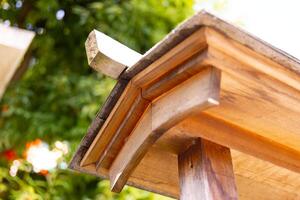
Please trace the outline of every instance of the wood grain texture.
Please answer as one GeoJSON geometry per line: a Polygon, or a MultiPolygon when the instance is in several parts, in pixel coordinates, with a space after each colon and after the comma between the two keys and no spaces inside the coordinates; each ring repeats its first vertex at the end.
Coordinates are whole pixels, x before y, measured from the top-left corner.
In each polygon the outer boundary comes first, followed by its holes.
{"type": "Polygon", "coordinates": [[[205,62],[222,70],[221,97],[221,104],[218,108],[214,108],[208,111],[210,115],[236,125],[264,137],[277,142],[294,149],[300,152],[300,136],[299,132],[300,128],[300,91],[280,81],[275,78],[256,69],[251,64],[243,64],[239,62],[234,58],[227,55],[209,46],[208,51],[208,58],[205,62]]]}
{"type": "Polygon", "coordinates": [[[236,177],[241,177],[237,181],[239,195],[243,197],[251,196],[255,199],[300,199],[300,173],[293,172],[287,169],[274,165],[271,163],[237,151],[232,150],[233,165],[236,177]],[[243,185],[248,185],[248,187],[243,187],[243,185]]]}
{"type": "Polygon", "coordinates": [[[148,99],[152,100],[156,97],[165,93],[181,83],[192,76],[205,69],[206,66],[202,65],[202,62],[207,56],[205,51],[197,54],[183,64],[183,65],[176,68],[172,71],[164,76],[164,79],[146,89],[144,94],[142,90],[142,97],[139,95],[123,120],[113,138],[109,143],[104,153],[100,155],[99,159],[96,165],[98,169],[101,164],[104,168],[109,168],[115,156],[124,144],[124,141],[131,131],[144,110],[150,102],[148,99]]]}
{"type": "Polygon", "coordinates": [[[204,35],[204,28],[197,31],[186,40],[183,41],[164,55],[161,57],[148,67],[135,76],[132,80],[134,84],[142,88],[146,86],[152,82],[154,82],[166,73],[173,69],[182,63],[195,54],[201,51],[207,47],[204,35]]]}
{"type": "Polygon", "coordinates": [[[142,115],[144,111],[151,102],[145,99],[140,95],[138,95],[135,100],[133,104],[130,108],[126,114],[125,118],[123,120],[116,131],[113,137],[110,141],[103,154],[100,154],[100,156],[96,164],[96,165],[97,170],[100,166],[105,168],[109,168],[111,165],[115,157],[118,153],[126,141],[126,139],[129,135],[142,115]]]}
{"type": "Polygon", "coordinates": [[[206,200],[221,200],[238,199],[238,197],[235,182],[230,150],[227,148],[203,139],[195,139],[194,145],[178,156],[179,175],[180,185],[180,200],[197,200],[201,199],[206,200]]]}
{"type": "MultiPolygon", "coordinates": [[[[164,133],[153,146],[160,151],[159,156],[148,152],[143,158],[160,159],[161,166],[156,168],[146,162],[157,163],[142,159],[131,174],[127,183],[142,188],[174,197],[179,197],[178,182],[172,176],[177,173],[177,166],[162,161],[167,159],[168,155],[175,155],[184,152],[190,144],[194,137],[202,137],[239,150],[265,160],[261,160],[233,150],[233,162],[240,199],[299,199],[299,174],[292,171],[299,171],[300,133],[300,99],[299,86],[300,64],[297,60],[252,36],[207,13],[200,13],[174,31],[169,36],[156,46],[131,68],[125,70],[121,77],[125,79],[130,79],[136,77],[140,74],[141,85],[136,86],[142,91],[141,95],[154,102],[159,99],[180,81],[189,78],[189,74],[177,74],[186,64],[188,59],[192,59],[201,51],[205,52],[201,66],[214,66],[222,71],[220,106],[204,111],[204,117],[199,115],[195,118],[202,123],[194,128],[195,134],[187,134],[187,130],[172,132],[173,128],[164,133]],[[179,61],[169,61],[165,55],[194,33],[199,30],[204,28],[204,46],[200,45],[201,50],[191,56],[182,54],[179,61]],[[206,119],[212,117],[212,121],[206,119]],[[155,176],[159,173],[161,177],[155,176]],[[162,56],[166,60],[161,60],[162,56]]],[[[99,175],[109,176],[109,169],[100,167],[96,172],[95,163],[97,159],[96,159],[86,165],[76,168],[99,175]]],[[[80,161],[84,153],[80,151],[75,163],[80,161]]],[[[117,155],[107,154],[109,159],[114,159],[117,155]]],[[[118,124],[122,124],[126,114],[118,124]]],[[[133,106],[134,102],[126,105],[133,106]]]]}
{"type": "Polygon", "coordinates": [[[123,120],[126,116],[136,98],[141,95],[141,90],[133,85],[130,81],[125,90],[117,103],[114,107],[110,114],[101,128],[98,135],[95,138],[89,149],[86,153],[81,162],[81,166],[82,166],[97,162],[99,158],[104,152],[110,141],[114,136],[114,135],[118,129],[119,126],[123,120]]]}
{"type": "Polygon", "coordinates": [[[205,35],[208,46],[218,50],[234,58],[241,63],[252,66],[255,70],[260,71],[270,76],[275,78],[279,81],[288,85],[300,91],[300,76],[297,74],[291,71],[285,67],[275,62],[271,59],[269,59],[242,45],[239,43],[225,36],[219,32],[214,29],[206,27],[205,30],[205,35]]]}
{"type": "Polygon", "coordinates": [[[300,153],[293,149],[271,140],[269,140],[254,133],[241,128],[232,124],[230,124],[217,118],[212,117],[206,114],[199,114],[198,116],[194,116],[180,123],[175,127],[169,130],[171,132],[176,132],[170,134],[186,133],[192,137],[200,137],[214,142],[222,145],[251,155],[289,169],[299,173],[300,171],[300,153]]]}
{"type": "Polygon", "coordinates": [[[172,89],[160,97],[156,99],[152,102],[152,129],[161,132],[163,132],[190,115],[194,113],[198,113],[207,108],[213,106],[217,106],[219,103],[219,93],[221,77],[221,72],[217,69],[212,67],[208,67],[202,71],[172,89]]]}
{"type": "Polygon", "coordinates": [[[116,192],[120,191],[126,183],[130,175],[151,146],[164,132],[188,116],[218,104],[220,81],[220,71],[210,67],[204,70],[173,89],[158,99],[151,103],[147,110],[146,110],[125,144],[118,154],[109,170],[111,185],[111,189],[116,192]]]}
{"type": "MultiPolygon", "coordinates": [[[[288,170],[248,155],[234,150],[231,150],[232,159],[239,199],[244,200],[262,199],[265,200],[274,200],[289,199],[296,200],[300,199],[299,189],[300,191],[300,174],[288,170]]],[[[132,186],[178,199],[180,196],[178,174],[178,166],[177,155],[164,150],[157,146],[149,150],[140,163],[129,178],[127,184],[132,186]]],[[[95,171],[95,165],[89,165],[79,169],[83,173],[91,173],[95,176],[101,176],[101,178],[108,178],[108,170],[103,168],[98,172],[95,171]]]]}
{"type": "Polygon", "coordinates": [[[94,29],[89,35],[87,39],[85,44],[88,61],[89,65],[97,71],[102,73],[115,79],[117,79],[120,75],[126,68],[131,66],[137,62],[142,56],[138,53],[130,49],[117,41],[102,33],[94,29]]]}
{"type": "Polygon", "coordinates": [[[162,76],[158,81],[148,85],[147,87],[142,88],[142,97],[150,100],[153,100],[164,93],[191,77],[199,72],[204,68],[208,66],[203,63],[204,59],[208,58],[207,57],[207,51],[204,50],[198,53],[197,53],[189,59],[174,69],[162,76]]]}

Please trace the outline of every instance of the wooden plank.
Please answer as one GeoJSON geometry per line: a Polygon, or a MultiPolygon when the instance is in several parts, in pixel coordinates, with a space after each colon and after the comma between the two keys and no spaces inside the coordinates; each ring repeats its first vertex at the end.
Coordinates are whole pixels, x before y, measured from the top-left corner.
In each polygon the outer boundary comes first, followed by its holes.
{"type": "Polygon", "coordinates": [[[125,67],[130,67],[136,63],[142,56],[138,53],[125,46],[117,41],[102,33],[94,29],[89,35],[85,44],[88,61],[89,65],[97,71],[109,76],[115,79],[117,79],[122,72],[127,68],[125,67]]]}
{"type": "Polygon", "coordinates": [[[147,99],[152,100],[171,89],[182,82],[194,75],[196,74],[204,68],[208,66],[208,65],[203,64],[204,59],[208,58],[207,57],[207,51],[202,51],[198,53],[197,53],[189,59],[177,67],[161,77],[158,81],[152,84],[151,84],[144,88],[142,88],[142,96],[147,99]]]}
{"type": "Polygon", "coordinates": [[[238,61],[242,63],[247,65],[251,65],[255,70],[260,71],[271,76],[280,81],[300,91],[300,76],[296,73],[266,57],[263,56],[233,40],[220,33],[214,29],[207,27],[205,29],[205,35],[208,46],[216,49],[234,58],[238,61]]]}
{"type": "Polygon", "coordinates": [[[191,114],[199,112],[212,106],[218,105],[218,101],[220,81],[220,72],[214,68],[207,68],[181,84],[159,98],[150,105],[143,115],[121,150],[118,154],[109,170],[109,174],[111,182],[111,189],[116,192],[120,192],[126,183],[130,175],[153,143],[167,130],[191,114]]]}
{"type": "Polygon", "coordinates": [[[110,141],[114,136],[119,126],[123,120],[126,116],[132,105],[135,101],[137,97],[141,95],[141,89],[136,87],[130,82],[129,82],[123,93],[115,106],[108,117],[98,133],[90,147],[83,158],[80,164],[82,166],[97,162],[101,154],[103,154],[110,141]]]}
{"type": "Polygon", "coordinates": [[[155,82],[159,78],[169,71],[173,69],[182,63],[195,54],[203,50],[207,47],[206,42],[204,35],[204,29],[200,29],[193,34],[187,39],[180,43],[157,60],[152,64],[142,71],[132,79],[133,83],[134,84],[143,88],[152,82],[155,82]]]}
{"type": "Polygon", "coordinates": [[[241,177],[237,182],[239,194],[244,197],[252,195],[253,199],[300,199],[300,174],[281,167],[275,165],[271,163],[237,151],[231,151],[232,159],[234,160],[233,165],[236,177],[238,176],[241,177]]]}
{"type": "MultiPolygon", "coordinates": [[[[272,163],[267,162],[234,150],[231,150],[232,157],[237,189],[239,194],[239,199],[246,200],[261,199],[265,200],[296,199],[300,199],[299,189],[300,191],[300,174],[272,164],[272,163]]],[[[127,184],[139,188],[175,198],[179,199],[179,193],[178,166],[177,155],[164,150],[157,146],[156,148],[151,147],[140,163],[133,172],[128,180],[127,184]]],[[[82,168],[87,170],[94,175],[104,178],[108,178],[108,170],[102,168],[97,173],[95,170],[95,165],[89,165],[82,168]]],[[[161,137],[158,141],[162,139],[161,137]]]]}
{"type": "Polygon", "coordinates": [[[143,189],[161,194],[167,196],[175,198],[179,197],[178,196],[178,189],[179,184],[178,173],[177,169],[178,163],[177,155],[162,150],[158,148],[151,147],[143,158],[139,165],[138,165],[129,178],[127,183],[143,189]]]}
{"type": "Polygon", "coordinates": [[[97,170],[100,166],[104,168],[109,168],[111,165],[115,156],[119,151],[124,144],[126,139],[129,135],[147,107],[150,103],[149,101],[145,99],[140,95],[138,95],[135,100],[133,104],[130,108],[125,117],[119,126],[113,137],[109,142],[108,146],[105,149],[105,150],[100,156],[96,164],[96,168],[97,170]]]}
{"type": "Polygon", "coordinates": [[[237,194],[232,163],[230,152],[228,148],[203,139],[195,139],[195,143],[187,150],[178,156],[178,166],[180,185],[180,200],[219,200],[223,199],[225,200],[238,199],[237,194]]]}
{"type": "Polygon", "coordinates": [[[179,132],[183,132],[187,133],[192,137],[200,137],[230,148],[237,150],[242,152],[256,157],[270,162],[274,164],[288,169],[300,173],[300,152],[283,145],[275,141],[269,140],[265,138],[254,133],[237,126],[233,125],[214,117],[202,113],[197,116],[193,116],[179,124],[175,127],[169,130],[171,131],[179,132]]]}
{"type": "Polygon", "coordinates": [[[208,51],[208,58],[205,62],[222,70],[221,97],[221,106],[209,110],[208,113],[213,116],[243,128],[269,139],[294,149],[300,151],[300,136],[299,132],[300,128],[300,91],[264,73],[257,70],[251,65],[242,64],[235,59],[209,46],[208,51]]]}
{"type": "MultiPolygon", "coordinates": [[[[129,178],[127,184],[138,188],[174,198],[178,198],[178,186],[179,184],[177,167],[178,163],[177,155],[167,152],[155,147],[151,147],[147,152],[140,163],[137,167],[133,172],[129,178]]],[[[96,171],[96,167],[95,164],[91,164],[85,166],[81,168],[86,172],[92,173],[94,175],[105,179],[109,178],[109,170],[101,167],[96,171]]]]}

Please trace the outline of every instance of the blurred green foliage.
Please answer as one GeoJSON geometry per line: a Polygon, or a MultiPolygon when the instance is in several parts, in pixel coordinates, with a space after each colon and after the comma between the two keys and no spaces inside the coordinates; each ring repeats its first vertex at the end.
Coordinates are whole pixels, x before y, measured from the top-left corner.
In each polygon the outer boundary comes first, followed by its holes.
{"type": "MultiPolygon", "coordinates": [[[[91,70],[87,64],[84,46],[85,40],[92,29],[98,29],[142,54],[151,47],[180,22],[193,13],[193,0],[104,0],[100,1],[86,0],[0,0],[0,20],[4,23],[34,31],[38,34],[32,43],[30,67],[19,82],[12,83],[0,103],[0,152],[7,150],[17,151],[18,157],[22,158],[26,142],[39,138],[51,144],[57,140],[65,140],[69,142],[71,150],[68,160],[81,140],[93,118],[111,90],[115,82],[108,78],[91,70]]],[[[123,199],[157,199],[161,198],[150,193],[128,187],[119,195],[110,193],[106,182],[90,176],[59,169],[53,171],[45,176],[21,168],[16,177],[10,177],[9,172],[9,161],[0,161],[0,199],[123,199]]]]}
{"type": "Polygon", "coordinates": [[[84,44],[88,34],[92,29],[97,29],[107,34],[139,52],[143,53],[170,31],[175,25],[192,13],[192,1],[172,0],[157,1],[153,0],[141,1],[137,0],[125,1],[114,0],[104,1],[68,0],[63,1],[53,0],[30,0],[22,1],[9,0],[1,2],[2,6],[8,4],[7,10],[2,9],[0,19],[9,20],[11,24],[38,32],[32,46],[32,56],[31,65],[22,80],[11,86],[0,104],[8,107],[8,111],[1,113],[0,123],[1,137],[0,147],[6,149],[26,141],[38,137],[48,141],[52,141],[58,138],[78,142],[86,130],[92,119],[113,86],[114,82],[103,76],[91,71],[87,65],[84,44]],[[59,21],[56,16],[59,10],[64,12],[64,17],[59,21]]]}

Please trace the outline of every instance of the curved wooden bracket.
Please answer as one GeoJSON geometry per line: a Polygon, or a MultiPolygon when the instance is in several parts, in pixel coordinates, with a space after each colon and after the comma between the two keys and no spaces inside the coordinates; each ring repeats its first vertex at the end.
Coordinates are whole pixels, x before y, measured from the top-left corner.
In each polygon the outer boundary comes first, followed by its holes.
{"type": "Polygon", "coordinates": [[[130,135],[123,147],[118,154],[109,170],[109,176],[111,183],[111,189],[115,192],[120,192],[127,181],[130,175],[151,146],[163,133],[187,117],[200,112],[210,107],[218,105],[219,103],[220,77],[221,73],[217,68],[209,67],[202,71],[171,90],[151,103],[130,135]]]}

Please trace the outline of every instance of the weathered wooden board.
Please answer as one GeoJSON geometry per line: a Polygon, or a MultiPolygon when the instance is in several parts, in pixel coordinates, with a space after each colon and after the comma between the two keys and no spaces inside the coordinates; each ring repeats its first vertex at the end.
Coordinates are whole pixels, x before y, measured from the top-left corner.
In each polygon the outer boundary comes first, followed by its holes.
{"type": "Polygon", "coordinates": [[[0,81],[0,99],[3,94],[7,86],[14,75],[17,71],[22,62],[24,56],[34,36],[33,32],[20,29],[16,28],[8,27],[1,24],[0,25],[0,81]]]}
{"type": "Polygon", "coordinates": [[[132,50],[124,45],[104,34],[94,29],[89,35],[87,39],[85,44],[88,61],[89,65],[97,71],[102,73],[112,78],[117,79],[124,70],[128,67],[130,67],[138,61],[142,56],[138,53],[132,50]]]}

